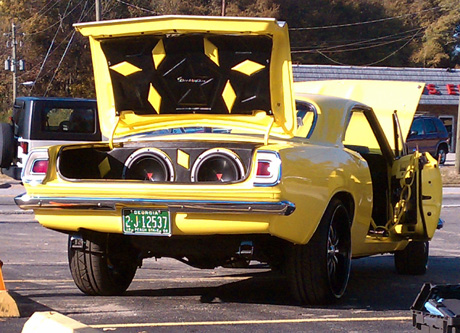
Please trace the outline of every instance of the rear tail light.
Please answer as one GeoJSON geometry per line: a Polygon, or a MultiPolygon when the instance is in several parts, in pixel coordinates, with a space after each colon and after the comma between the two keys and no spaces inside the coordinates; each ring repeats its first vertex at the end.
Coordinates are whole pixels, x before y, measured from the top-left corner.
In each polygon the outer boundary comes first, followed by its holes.
{"type": "Polygon", "coordinates": [[[42,183],[47,173],[49,164],[49,160],[48,149],[36,149],[31,151],[25,164],[22,171],[22,179],[23,183],[32,184],[30,185],[38,184],[42,183]]]}
{"type": "Polygon", "coordinates": [[[275,152],[259,151],[256,156],[257,168],[254,184],[256,186],[273,186],[279,183],[281,178],[281,160],[279,154],[275,152]]]}
{"type": "Polygon", "coordinates": [[[28,154],[28,142],[20,142],[20,146],[22,150],[23,154],[28,154]]]}
{"type": "Polygon", "coordinates": [[[270,168],[270,162],[268,161],[258,161],[257,172],[257,176],[263,177],[267,177],[271,175],[270,168]]]}
{"type": "Polygon", "coordinates": [[[46,174],[48,167],[48,160],[35,160],[31,171],[34,174],[46,174]]]}

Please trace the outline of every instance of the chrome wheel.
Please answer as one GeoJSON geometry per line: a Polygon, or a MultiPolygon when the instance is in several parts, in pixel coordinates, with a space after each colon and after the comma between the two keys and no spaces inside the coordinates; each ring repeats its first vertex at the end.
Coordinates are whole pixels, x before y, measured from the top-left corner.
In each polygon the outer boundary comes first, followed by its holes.
{"type": "Polygon", "coordinates": [[[294,298],[301,303],[312,304],[327,304],[342,297],[345,292],[349,280],[351,265],[351,220],[347,209],[343,202],[334,198],[329,205],[316,231],[308,243],[304,245],[290,245],[287,261],[287,272],[294,298]]]}
{"type": "Polygon", "coordinates": [[[343,205],[339,205],[335,210],[330,224],[328,236],[327,249],[327,263],[328,277],[332,292],[336,297],[340,297],[343,294],[348,282],[351,264],[351,245],[349,228],[343,225],[344,221],[349,221],[348,213],[343,205]]]}

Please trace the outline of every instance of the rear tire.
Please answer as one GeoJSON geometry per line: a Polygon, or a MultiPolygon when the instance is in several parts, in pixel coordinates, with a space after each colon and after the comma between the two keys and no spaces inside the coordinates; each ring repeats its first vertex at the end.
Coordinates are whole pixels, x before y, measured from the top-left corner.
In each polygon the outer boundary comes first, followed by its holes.
{"type": "Polygon", "coordinates": [[[394,256],[395,266],[398,273],[404,275],[421,275],[425,274],[428,265],[429,249],[429,241],[411,241],[404,250],[394,252],[394,256]]]}
{"type": "Polygon", "coordinates": [[[10,167],[14,157],[14,151],[15,147],[13,131],[12,125],[5,123],[1,122],[0,125],[0,168],[6,168],[10,167]]]}
{"type": "Polygon", "coordinates": [[[351,243],[350,220],[348,211],[344,204],[338,199],[333,199],[329,205],[316,231],[308,243],[304,245],[292,245],[289,249],[287,264],[287,273],[294,297],[298,302],[313,305],[328,304],[342,297],[345,292],[349,280],[351,265],[351,243]]]}
{"type": "Polygon", "coordinates": [[[444,164],[446,161],[448,150],[446,147],[442,146],[438,148],[437,154],[437,158],[439,162],[439,164],[444,164]]]}
{"type": "Polygon", "coordinates": [[[83,248],[72,248],[71,243],[71,235],[69,239],[68,254],[70,271],[77,287],[84,293],[88,295],[99,295],[103,296],[120,295],[126,291],[133,279],[137,269],[137,257],[136,253],[127,241],[121,238],[113,238],[113,236],[105,234],[94,236],[91,240],[83,239],[83,248]]]}

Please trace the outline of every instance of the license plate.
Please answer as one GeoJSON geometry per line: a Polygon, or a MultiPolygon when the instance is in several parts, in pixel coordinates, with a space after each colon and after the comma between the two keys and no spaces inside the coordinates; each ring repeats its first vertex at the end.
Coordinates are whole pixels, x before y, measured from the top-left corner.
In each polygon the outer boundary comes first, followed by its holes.
{"type": "Polygon", "coordinates": [[[168,210],[145,209],[123,209],[122,213],[123,227],[123,232],[126,234],[159,235],[167,236],[171,236],[171,229],[170,214],[168,210]]]}

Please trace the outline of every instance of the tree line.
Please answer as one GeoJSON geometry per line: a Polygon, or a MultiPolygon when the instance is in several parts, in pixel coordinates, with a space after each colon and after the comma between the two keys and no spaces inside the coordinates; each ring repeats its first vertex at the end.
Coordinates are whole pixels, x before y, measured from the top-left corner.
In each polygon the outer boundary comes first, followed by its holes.
{"type": "MultiPolygon", "coordinates": [[[[293,62],[307,64],[327,64],[357,66],[370,66],[452,68],[460,67],[460,1],[447,0],[228,0],[101,0],[101,20],[172,14],[185,15],[221,15],[224,6],[226,16],[273,17],[286,22],[289,27],[293,62]]],[[[95,21],[95,0],[0,0],[0,54],[5,62],[12,53],[12,22],[16,27],[16,42],[17,58],[25,62],[25,70],[17,72],[18,95],[51,96],[95,97],[93,76],[88,39],[75,32],[72,23],[95,21]]],[[[5,118],[12,108],[12,75],[10,71],[0,70],[0,118],[5,118]]]]}

